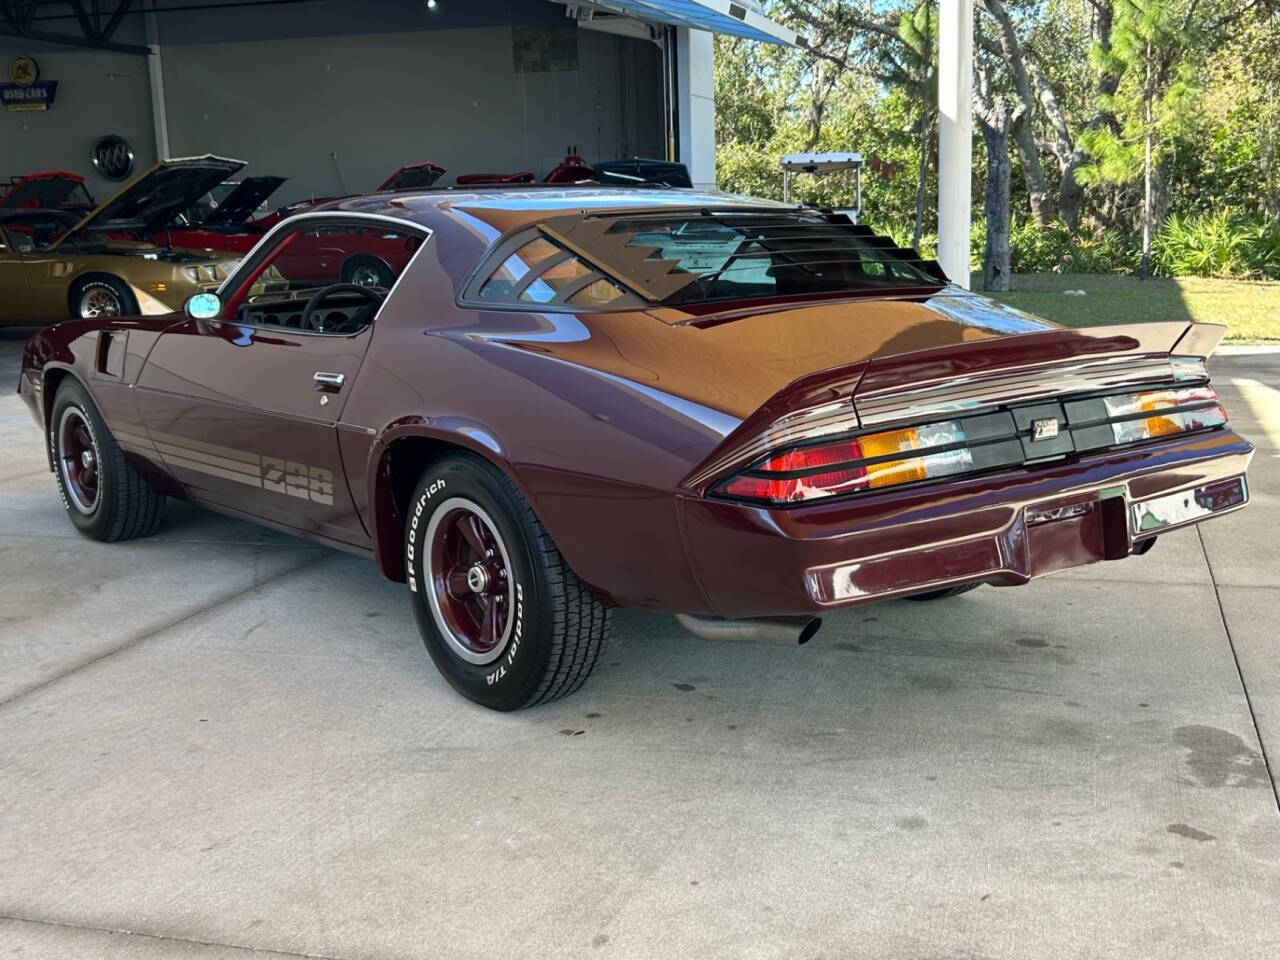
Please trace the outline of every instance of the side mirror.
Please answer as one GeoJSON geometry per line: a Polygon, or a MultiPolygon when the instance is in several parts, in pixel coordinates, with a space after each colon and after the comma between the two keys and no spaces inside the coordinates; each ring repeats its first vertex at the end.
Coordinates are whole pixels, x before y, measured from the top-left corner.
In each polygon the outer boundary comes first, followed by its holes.
{"type": "Polygon", "coordinates": [[[217,318],[221,312],[222,306],[220,299],[216,294],[207,292],[193,295],[185,302],[184,311],[189,317],[199,320],[208,320],[217,318]]]}

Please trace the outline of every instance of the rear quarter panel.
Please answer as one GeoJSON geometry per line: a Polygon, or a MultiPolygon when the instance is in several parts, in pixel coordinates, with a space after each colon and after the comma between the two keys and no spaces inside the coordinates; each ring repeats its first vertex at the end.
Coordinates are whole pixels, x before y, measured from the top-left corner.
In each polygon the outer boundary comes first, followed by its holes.
{"type": "MultiPolygon", "coordinates": [[[[724,437],[715,412],[625,379],[546,355],[527,345],[539,339],[589,335],[573,315],[475,311],[454,305],[455,278],[439,257],[452,251],[441,230],[403,278],[378,319],[368,354],[343,413],[342,449],[354,492],[364,488],[361,506],[367,516],[378,510],[379,470],[391,445],[405,436],[433,437],[472,451],[498,465],[524,494],[576,574],[594,590],[626,605],[701,610],[706,607],[687,564],[674,493],[681,476],[724,437]]],[[[377,548],[383,570],[394,577],[401,544],[380,536],[377,548]]],[[[455,270],[469,269],[475,260],[458,259],[455,270]]]]}

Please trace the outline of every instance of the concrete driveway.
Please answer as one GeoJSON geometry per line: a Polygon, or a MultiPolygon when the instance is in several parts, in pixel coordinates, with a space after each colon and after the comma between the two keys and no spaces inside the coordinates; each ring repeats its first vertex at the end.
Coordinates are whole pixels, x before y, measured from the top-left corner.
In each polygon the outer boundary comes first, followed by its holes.
{"type": "Polygon", "coordinates": [[[416,635],[401,586],[381,581],[369,563],[174,503],[157,538],[109,547],[73,535],[42,459],[41,438],[12,390],[17,342],[0,343],[0,954],[2,958],[491,958],[495,957],[776,958],[1274,958],[1280,950],[1280,812],[1266,754],[1280,759],[1280,657],[1276,547],[1280,516],[1280,355],[1221,357],[1212,367],[1236,426],[1257,444],[1250,509],[1195,530],[1168,535],[1148,556],[1082,570],[1017,589],[986,588],[941,604],[892,602],[832,617],[812,644],[799,648],[691,639],[665,617],[622,613],[605,664],[577,697],[529,712],[499,716],[463,701],[436,675],[416,635]]]}

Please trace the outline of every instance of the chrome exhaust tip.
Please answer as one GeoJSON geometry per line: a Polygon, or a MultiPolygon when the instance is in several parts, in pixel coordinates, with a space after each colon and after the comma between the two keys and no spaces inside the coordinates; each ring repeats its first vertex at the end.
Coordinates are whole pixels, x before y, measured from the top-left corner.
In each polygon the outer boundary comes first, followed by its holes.
{"type": "Polygon", "coordinates": [[[786,616],[746,619],[726,619],[688,614],[676,614],[676,620],[689,632],[703,639],[740,641],[745,640],[789,644],[805,644],[816,634],[822,623],[821,618],[812,616],[786,616]]]}

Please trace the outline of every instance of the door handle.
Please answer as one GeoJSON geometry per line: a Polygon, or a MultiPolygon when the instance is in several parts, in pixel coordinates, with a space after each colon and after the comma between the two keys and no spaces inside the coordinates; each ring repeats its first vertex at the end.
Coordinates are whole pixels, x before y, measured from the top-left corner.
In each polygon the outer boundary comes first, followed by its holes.
{"type": "Polygon", "coordinates": [[[313,376],[317,391],[336,392],[340,390],[345,382],[345,375],[341,373],[321,372],[316,372],[313,376]]]}

